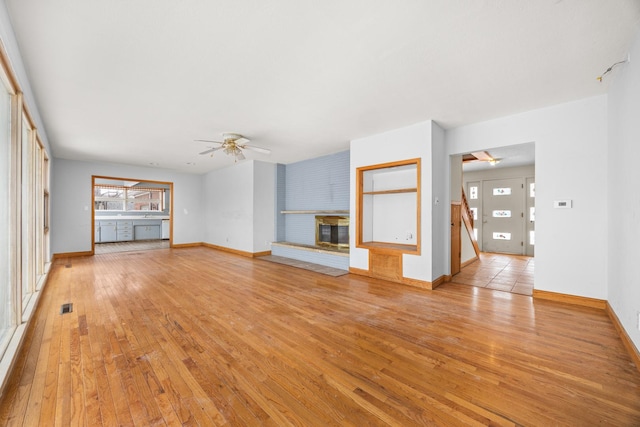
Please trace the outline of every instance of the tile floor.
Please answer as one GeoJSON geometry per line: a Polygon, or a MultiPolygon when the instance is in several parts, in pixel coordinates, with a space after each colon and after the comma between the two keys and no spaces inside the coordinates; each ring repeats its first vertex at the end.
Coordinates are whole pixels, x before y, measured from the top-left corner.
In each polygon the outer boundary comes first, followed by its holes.
{"type": "Polygon", "coordinates": [[[468,265],[452,278],[451,282],[504,291],[527,295],[532,295],[533,291],[534,263],[534,258],[526,256],[487,253],[481,253],[480,259],[468,265]]]}

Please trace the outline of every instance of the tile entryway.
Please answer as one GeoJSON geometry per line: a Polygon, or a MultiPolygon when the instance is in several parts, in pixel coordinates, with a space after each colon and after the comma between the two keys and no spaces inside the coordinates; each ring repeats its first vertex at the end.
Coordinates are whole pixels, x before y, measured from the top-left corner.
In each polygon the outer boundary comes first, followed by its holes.
{"type": "Polygon", "coordinates": [[[512,255],[489,253],[481,253],[479,259],[465,267],[452,278],[451,282],[456,283],[532,296],[533,291],[534,265],[534,258],[526,256],[512,255]]]}

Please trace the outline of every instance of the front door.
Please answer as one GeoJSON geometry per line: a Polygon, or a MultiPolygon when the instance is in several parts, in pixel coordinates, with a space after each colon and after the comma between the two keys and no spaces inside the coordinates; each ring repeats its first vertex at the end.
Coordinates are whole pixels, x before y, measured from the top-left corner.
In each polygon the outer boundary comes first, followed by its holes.
{"type": "Polygon", "coordinates": [[[491,180],[483,182],[483,207],[482,211],[483,231],[483,251],[513,254],[524,254],[524,183],[522,178],[514,178],[512,179],[491,180]]]}

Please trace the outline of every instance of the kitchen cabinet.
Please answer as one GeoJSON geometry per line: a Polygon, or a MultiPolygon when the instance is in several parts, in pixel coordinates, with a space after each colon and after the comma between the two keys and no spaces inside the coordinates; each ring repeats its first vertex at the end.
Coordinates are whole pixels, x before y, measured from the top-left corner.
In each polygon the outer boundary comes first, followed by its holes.
{"type": "Polygon", "coordinates": [[[94,239],[95,243],[120,242],[139,240],[154,240],[163,238],[162,229],[163,219],[146,218],[141,216],[136,218],[121,218],[119,216],[108,219],[98,219],[97,216],[95,222],[94,239]]]}
{"type": "Polygon", "coordinates": [[[115,242],[117,239],[117,225],[116,221],[99,221],[100,233],[100,238],[99,242],[103,243],[106,242],[115,242]]]}
{"type": "Polygon", "coordinates": [[[161,225],[159,220],[157,224],[152,224],[140,225],[136,224],[134,227],[134,234],[135,240],[142,240],[161,239],[161,225]]]}
{"type": "Polygon", "coordinates": [[[133,221],[117,221],[117,241],[129,241],[133,240],[133,221]]]}

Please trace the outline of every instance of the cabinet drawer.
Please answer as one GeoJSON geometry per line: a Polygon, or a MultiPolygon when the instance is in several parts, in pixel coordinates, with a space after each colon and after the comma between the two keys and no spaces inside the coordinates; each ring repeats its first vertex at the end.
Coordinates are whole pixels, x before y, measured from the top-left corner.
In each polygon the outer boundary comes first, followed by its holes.
{"type": "Polygon", "coordinates": [[[128,241],[133,240],[132,236],[134,235],[130,232],[118,232],[117,235],[117,240],[120,241],[128,241]]]}
{"type": "Polygon", "coordinates": [[[102,221],[98,221],[98,222],[100,226],[116,226],[116,221],[110,221],[100,220],[102,221]]]}

